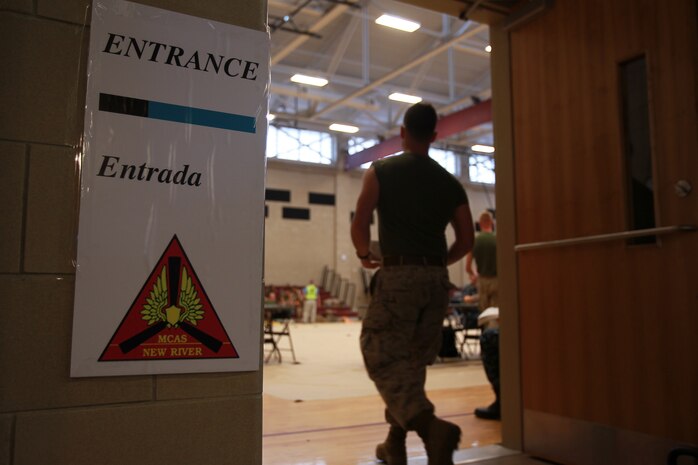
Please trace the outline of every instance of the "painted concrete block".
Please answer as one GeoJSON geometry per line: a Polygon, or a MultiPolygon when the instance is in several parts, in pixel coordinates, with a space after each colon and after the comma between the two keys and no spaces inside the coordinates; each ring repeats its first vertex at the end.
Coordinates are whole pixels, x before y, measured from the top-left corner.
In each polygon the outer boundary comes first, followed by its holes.
{"type": "Polygon", "coordinates": [[[3,0],[0,5],[7,10],[31,14],[34,10],[33,1],[31,0],[3,0]]]}
{"type": "Polygon", "coordinates": [[[167,400],[191,398],[204,398],[225,397],[245,395],[260,395],[262,391],[262,370],[255,372],[221,373],[186,375],[162,375],[157,377],[156,386],[156,400],[167,400]]]}
{"type": "Polygon", "coordinates": [[[20,271],[21,245],[24,204],[26,149],[24,144],[5,142],[0,142],[0,187],[0,196],[3,200],[0,204],[0,249],[0,272],[16,273],[20,271]]]}
{"type": "Polygon", "coordinates": [[[77,145],[83,124],[84,104],[85,60],[80,58],[87,52],[82,45],[85,39],[82,28],[65,23],[0,11],[0,61],[5,69],[13,72],[3,72],[0,82],[0,132],[0,139],[28,141],[62,145],[77,145]]]}
{"type": "Polygon", "coordinates": [[[266,2],[262,2],[258,0],[251,0],[237,1],[232,9],[229,0],[210,0],[197,2],[193,2],[186,0],[143,0],[138,3],[140,3],[203,18],[211,19],[216,21],[259,30],[265,30],[266,20],[266,2]]]}
{"type": "Polygon", "coordinates": [[[91,0],[63,0],[59,1],[51,0],[38,0],[37,5],[38,14],[41,16],[67,22],[78,24],[80,25],[85,24],[89,25],[90,21],[91,11],[90,6],[91,0]]]}
{"type": "Polygon", "coordinates": [[[71,274],[75,272],[74,263],[76,252],[79,179],[74,152],[71,148],[31,145],[30,152],[24,268],[26,272],[56,273],[66,273],[71,274]]]}
{"type": "Polygon", "coordinates": [[[262,435],[261,396],[230,399],[174,402],[161,402],[133,405],[18,414],[15,435],[15,465],[33,465],[42,463],[54,465],[113,465],[136,464],[163,465],[261,465],[261,441],[262,435]]]}
{"type": "Polygon", "coordinates": [[[12,432],[14,420],[14,415],[0,415],[0,465],[11,465],[12,456],[11,458],[13,436],[12,432]]]}
{"type": "MultiPolygon", "coordinates": [[[[221,22],[259,30],[263,30],[266,23],[266,11],[257,0],[240,1],[236,2],[235,8],[231,8],[228,0],[211,0],[204,2],[189,2],[185,0],[142,0],[138,3],[203,18],[211,19],[221,22]]],[[[81,25],[90,23],[91,12],[88,8],[91,0],[64,0],[60,2],[53,0],[38,0],[38,15],[81,25]]],[[[31,7],[31,0],[13,0],[13,3],[28,3],[31,7]]]]}
{"type": "Polygon", "coordinates": [[[113,377],[73,379],[69,378],[73,307],[74,277],[0,275],[0,294],[3,298],[2,322],[0,330],[0,412],[15,412],[24,410],[147,401],[152,399],[152,377],[113,377]]]}

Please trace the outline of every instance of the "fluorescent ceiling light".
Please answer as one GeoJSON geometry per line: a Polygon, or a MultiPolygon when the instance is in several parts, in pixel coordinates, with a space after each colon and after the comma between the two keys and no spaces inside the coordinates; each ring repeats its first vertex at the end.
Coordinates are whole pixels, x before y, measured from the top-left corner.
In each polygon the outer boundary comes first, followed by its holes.
{"type": "Polygon", "coordinates": [[[483,153],[493,153],[495,152],[495,148],[493,146],[481,145],[473,145],[470,150],[483,153]]]}
{"type": "Polygon", "coordinates": [[[493,50],[492,49],[491,45],[488,45],[485,47],[485,51],[489,53],[493,50]]]}
{"type": "Polygon", "coordinates": [[[334,123],[329,126],[330,130],[347,133],[354,133],[358,132],[359,128],[355,126],[348,125],[336,123],[334,123]]]}
{"type": "Polygon", "coordinates": [[[316,77],[299,74],[295,74],[289,79],[294,82],[301,84],[305,84],[320,87],[322,87],[328,84],[328,80],[323,78],[316,77]]]}
{"type": "Polygon", "coordinates": [[[420,23],[389,15],[384,14],[375,20],[377,24],[389,27],[408,32],[413,32],[421,27],[420,23]]]}
{"type": "Polygon", "coordinates": [[[421,102],[423,99],[420,97],[397,92],[390,94],[388,98],[391,100],[407,103],[414,104],[421,102]]]}

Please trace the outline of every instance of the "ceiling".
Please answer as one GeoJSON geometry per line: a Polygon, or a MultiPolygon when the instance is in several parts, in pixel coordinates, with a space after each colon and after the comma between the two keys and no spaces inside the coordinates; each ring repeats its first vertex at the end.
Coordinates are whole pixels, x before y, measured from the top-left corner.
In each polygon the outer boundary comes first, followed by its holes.
{"type": "MultiPolygon", "coordinates": [[[[484,49],[489,43],[489,26],[391,0],[268,0],[272,48],[270,113],[277,115],[274,124],[325,130],[334,122],[359,126],[357,136],[382,139],[396,135],[408,104],[388,100],[388,94],[398,92],[421,96],[425,101],[433,104],[442,117],[490,98],[491,93],[489,53],[484,49]],[[411,34],[376,24],[374,19],[386,13],[421,23],[421,27],[411,34]],[[293,83],[289,78],[296,73],[324,77],[330,82],[321,88],[293,83]]],[[[492,144],[492,128],[489,122],[439,141],[449,146],[467,147],[475,143],[492,144]]],[[[465,10],[486,2],[479,1],[461,2],[465,10]]]]}

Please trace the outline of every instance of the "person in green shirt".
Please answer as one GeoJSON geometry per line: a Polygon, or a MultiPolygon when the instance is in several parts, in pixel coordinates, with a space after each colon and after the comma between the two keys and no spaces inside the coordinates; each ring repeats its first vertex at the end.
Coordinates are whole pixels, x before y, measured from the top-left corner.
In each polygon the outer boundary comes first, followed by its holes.
{"type": "Polygon", "coordinates": [[[496,237],[494,231],[494,223],[491,215],[487,210],[479,216],[480,233],[476,235],[472,251],[466,255],[466,271],[472,283],[476,284],[478,288],[479,306],[480,312],[490,307],[498,307],[496,237]],[[476,266],[476,271],[473,270],[473,258],[476,266]]]}
{"type": "MultiPolygon", "coordinates": [[[[497,267],[496,258],[496,237],[494,233],[494,226],[491,214],[485,210],[479,217],[480,228],[481,232],[476,236],[473,249],[466,257],[466,270],[470,278],[471,283],[477,283],[480,313],[489,307],[498,307],[497,267]],[[477,273],[473,271],[472,262],[474,257],[477,273]]],[[[481,333],[480,342],[483,367],[495,393],[495,401],[487,407],[477,407],[474,412],[477,417],[482,419],[497,420],[501,419],[500,406],[499,344],[499,331],[498,327],[489,326],[481,333]]]]}

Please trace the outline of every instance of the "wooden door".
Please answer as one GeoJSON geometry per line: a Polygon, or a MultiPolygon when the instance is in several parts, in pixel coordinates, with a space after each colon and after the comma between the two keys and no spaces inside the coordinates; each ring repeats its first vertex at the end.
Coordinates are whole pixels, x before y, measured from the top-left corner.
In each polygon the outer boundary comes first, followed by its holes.
{"type": "MultiPolygon", "coordinates": [[[[517,252],[524,450],[566,464],[592,465],[617,464],[664,464],[669,449],[680,444],[698,445],[698,232],[684,232],[658,236],[655,243],[634,245],[622,239],[517,252]]],[[[681,198],[674,189],[678,181],[685,180],[698,190],[698,38],[695,0],[660,2],[628,0],[557,0],[549,11],[510,34],[517,244],[525,244],[621,232],[632,228],[632,205],[627,166],[628,139],[624,125],[623,64],[640,57],[645,60],[648,103],[648,139],[652,156],[651,177],[654,220],[657,227],[698,223],[698,191],[681,198]]]]}

